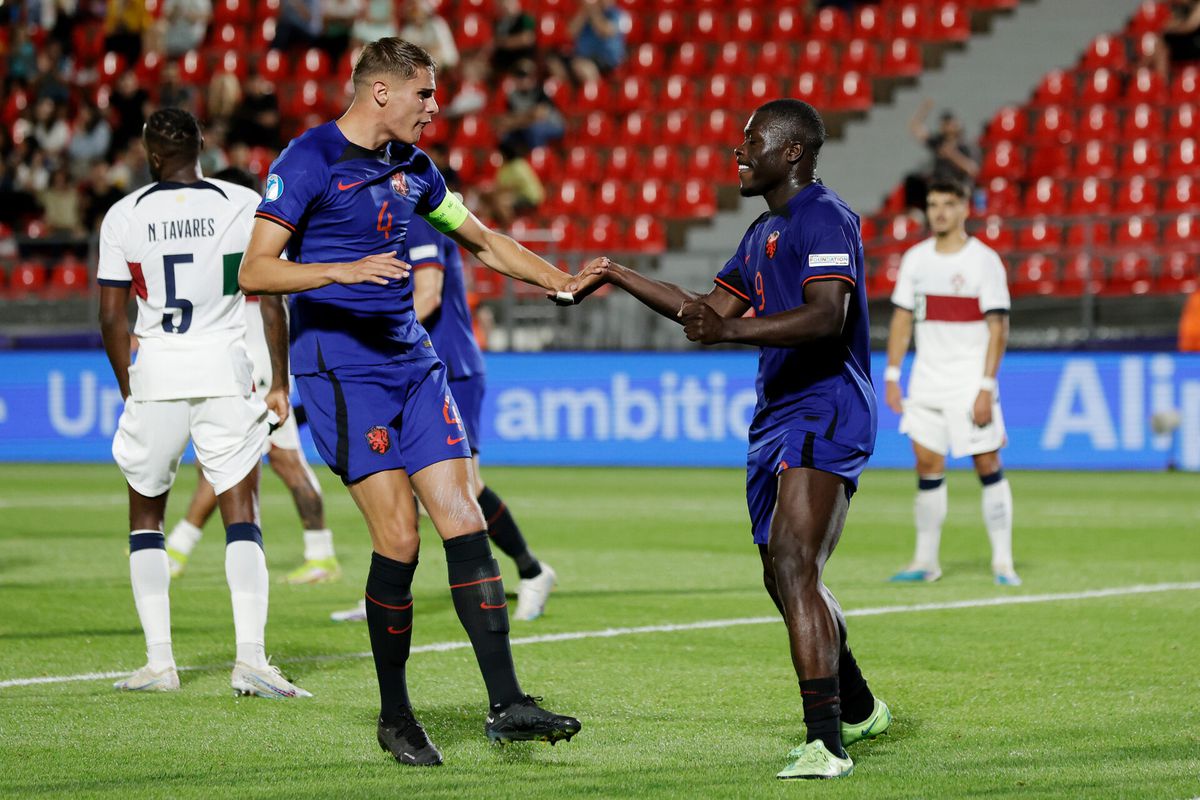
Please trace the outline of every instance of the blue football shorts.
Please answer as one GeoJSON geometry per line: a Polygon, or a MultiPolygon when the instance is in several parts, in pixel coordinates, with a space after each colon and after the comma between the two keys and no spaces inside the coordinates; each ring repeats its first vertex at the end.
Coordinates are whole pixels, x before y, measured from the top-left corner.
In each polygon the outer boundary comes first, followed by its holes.
{"type": "Polygon", "coordinates": [[[472,454],[478,454],[480,450],[482,408],[486,385],[485,376],[480,374],[461,378],[450,379],[449,383],[451,392],[459,410],[459,417],[466,431],[472,454]]]}

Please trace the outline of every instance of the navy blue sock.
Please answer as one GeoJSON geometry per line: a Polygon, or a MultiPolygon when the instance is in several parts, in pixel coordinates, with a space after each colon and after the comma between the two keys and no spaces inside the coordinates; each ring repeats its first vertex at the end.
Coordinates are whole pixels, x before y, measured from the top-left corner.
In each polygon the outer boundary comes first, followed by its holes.
{"type": "Polygon", "coordinates": [[[373,552],[366,587],[366,611],[368,628],[380,692],[381,716],[385,723],[393,723],[397,713],[410,707],[406,684],[406,664],[410,653],[413,618],[413,603],[411,585],[417,564],[400,562],[373,552]]]}
{"type": "Polygon", "coordinates": [[[840,729],[841,715],[838,676],[827,677],[800,681],[805,723],[807,728],[807,741],[811,742],[820,739],[834,756],[845,757],[846,753],[842,745],[840,729]]]}

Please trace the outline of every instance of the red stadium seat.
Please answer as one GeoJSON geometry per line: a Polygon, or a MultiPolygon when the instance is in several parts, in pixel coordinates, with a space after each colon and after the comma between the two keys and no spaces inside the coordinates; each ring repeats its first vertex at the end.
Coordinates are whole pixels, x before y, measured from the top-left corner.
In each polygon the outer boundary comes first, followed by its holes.
{"type": "Polygon", "coordinates": [[[743,123],[731,114],[721,109],[716,109],[708,113],[704,118],[700,133],[702,141],[710,142],[719,146],[734,147],[743,140],[742,129],[743,123]]]}
{"type": "Polygon", "coordinates": [[[663,144],[681,147],[690,147],[700,144],[702,140],[699,128],[688,112],[678,109],[673,109],[663,116],[658,139],[663,144]]]}
{"type": "Polygon", "coordinates": [[[274,82],[286,77],[290,74],[291,67],[281,50],[270,49],[259,59],[257,69],[259,74],[268,80],[274,82]]]}
{"type": "Polygon", "coordinates": [[[684,42],[678,48],[672,61],[671,73],[697,77],[708,71],[708,61],[703,49],[693,42],[684,42]]]}
{"type": "Polygon", "coordinates": [[[654,79],[660,78],[666,70],[666,59],[664,50],[647,41],[637,45],[628,61],[629,70],[631,74],[643,76],[654,79]]]}
{"type": "Polygon", "coordinates": [[[890,36],[890,26],[885,12],[878,5],[865,4],[857,7],[854,12],[853,25],[853,35],[859,38],[878,42],[888,40],[890,36]]]}
{"type": "Polygon", "coordinates": [[[1114,211],[1119,214],[1154,214],[1158,206],[1158,192],[1156,184],[1141,176],[1136,176],[1121,185],[1117,192],[1114,204],[1114,211]]]}
{"type": "Polygon", "coordinates": [[[736,84],[736,80],[728,75],[719,73],[712,76],[708,81],[703,92],[701,102],[701,108],[705,109],[732,108],[736,105],[741,105],[738,101],[742,99],[741,92],[736,84]]]}
{"type": "Polygon", "coordinates": [[[1069,249],[1089,251],[1107,248],[1111,242],[1109,227],[1107,223],[1092,220],[1078,222],[1071,224],[1066,233],[1066,244],[1069,249]]]}
{"type": "Polygon", "coordinates": [[[619,215],[625,213],[630,205],[630,194],[626,183],[616,179],[607,179],[602,181],[597,188],[593,201],[593,209],[603,214],[610,214],[619,215]]]}
{"type": "Polygon", "coordinates": [[[1178,70],[1172,79],[1170,91],[1170,101],[1172,105],[1195,102],[1197,97],[1200,97],[1200,66],[1194,65],[1187,65],[1178,70]]]}
{"type": "MultiPolygon", "coordinates": [[[[563,172],[565,176],[583,182],[595,182],[599,180],[603,172],[596,147],[577,145],[568,149],[563,160],[563,172]]],[[[628,148],[619,148],[627,153],[628,148]]],[[[614,148],[614,153],[618,148],[614,148]]]]}
{"type": "Polygon", "coordinates": [[[659,178],[648,178],[634,184],[632,203],[620,209],[618,213],[628,215],[632,209],[632,214],[659,215],[670,206],[668,184],[659,178]]]}
{"type": "Polygon", "coordinates": [[[1031,178],[1050,176],[1064,178],[1070,173],[1069,151],[1060,144],[1052,144],[1032,148],[1026,169],[1027,176],[1031,178]]]}
{"type": "Polygon", "coordinates": [[[661,253],[666,250],[667,242],[665,228],[656,215],[644,214],[638,216],[630,222],[626,232],[627,248],[635,252],[646,253],[661,253]]]}
{"type": "Polygon", "coordinates": [[[915,2],[906,2],[898,9],[893,20],[893,35],[897,37],[911,39],[915,41],[924,41],[930,39],[930,25],[932,14],[919,3],[915,2]]]}
{"type": "Polygon", "coordinates": [[[452,140],[455,147],[468,148],[493,149],[496,143],[494,129],[483,114],[468,114],[461,118],[452,140]]]}
{"type": "Polygon", "coordinates": [[[1162,171],[1162,159],[1161,148],[1156,141],[1145,139],[1141,139],[1131,142],[1124,150],[1119,165],[1120,174],[1131,177],[1137,175],[1150,178],[1156,178],[1162,171]]]}
{"type": "Polygon", "coordinates": [[[868,295],[873,298],[884,298],[889,297],[894,289],[898,274],[902,253],[895,252],[885,255],[881,263],[876,261],[869,274],[868,281],[868,295]]]}
{"type": "Polygon", "coordinates": [[[1060,226],[1043,218],[1037,218],[1029,225],[1021,228],[1017,236],[1017,245],[1019,249],[1024,250],[1042,252],[1056,252],[1062,245],[1062,230],[1060,226]]]}
{"type": "Polygon", "coordinates": [[[242,50],[228,50],[223,53],[213,62],[213,74],[222,72],[231,74],[244,81],[248,74],[249,68],[242,50]]]}
{"type": "Polygon", "coordinates": [[[579,86],[576,92],[574,103],[577,111],[586,112],[600,110],[609,110],[613,105],[609,80],[598,80],[588,81],[579,86]]]}
{"type": "Polygon", "coordinates": [[[1011,282],[1010,289],[1014,297],[1033,295],[1049,295],[1054,294],[1057,288],[1057,263],[1053,259],[1039,253],[1026,257],[1019,265],[1011,282]]]}
{"type": "Polygon", "coordinates": [[[1114,103],[1120,98],[1121,92],[1120,82],[1116,74],[1106,69],[1100,69],[1084,79],[1080,99],[1080,103],[1087,105],[1098,103],[1114,103]]]}
{"type": "Polygon", "coordinates": [[[250,0],[217,0],[213,5],[212,23],[218,25],[230,23],[247,24],[253,20],[253,9],[250,0]]]}
{"type": "Polygon", "coordinates": [[[135,68],[135,72],[141,85],[146,86],[156,86],[163,66],[163,58],[159,53],[153,50],[147,50],[140,58],[135,68]]]}
{"type": "Polygon", "coordinates": [[[51,274],[49,284],[49,293],[60,296],[73,295],[86,295],[89,290],[88,270],[85,265],[73,257],[69,256],[54,268],[51,274]]]}
{"type": "Polygon", "coordinates": [[[651,83],[646,77],[631,75],[624,78],[621,82],[615,105],[618,111],[624,113],[637,110],[647,110],[652,107],[654,103],[651,83]]]}
{"type": "Polygon", "coordinates": [[[323,51],[317,48],[309,48],[296,64],[296,77],[301,80],[315,79],[319,80],[328,77],[330,73],[330,63],[329,56],[323,51]]]}
{"type": "Polygon", "coordinates": [[[882,226],[883,242],[888,243],[903,243],[907,245],[912,244],[921,238],[924,230],[922,224],[906,214],[898,214],[882,226]]]}
{"type": "MultiPolygon", "coordinates": [[[[774,15],[773,28],[773,35],[785,41],[798,41],[804,32],[804,17],[802,12],[799,8],[789,7],[771,9],[774,15]]],[[[763,43],[764,48],[767,43],[763,43]]]]}
{"type": "Polygon", "coordinates": [[[276,19],[273,17],[267,17],[253,27],[253,39],[256,52],[262,53],[272,46],[276,33],[276,19]]]}
{"type": "Polygon", "coordinates": [[[1089,177],[1077,184],[1069,195],[1068,206],[1068,213],[1080,215],[1102,215],[1107,214],[1111,211],[1112,197],[1111,182],[1094,177],[1089,177]]]}
{"type": "Polygon", "coordinates": [[[1172,144],[1168,153],[1167,162],[1167,172],[1169,176],[1188,175],[1200,176],[1200,152],[1197,148],[1197,139],[1187,138],[1172,144]]]}
{"type": "Polygon", "coordinates": [[[836,72],[835,64],[834,51],[826,41],[815,39],[809,39],[801,50],[799,61],[796,68],[801,71],[815,72],[819,74],[831,74],[836,72]]]}
{"type": "MultiPolygon", "coordinates": [[[[718,51],[712,66],[714,72],[730,75],[745,74],[750,70],[751,64],[750,55],[746,46],[737,41],[725,41],[718,51]]],[[[728,35],[727,30],[722,35],[728,35]]]]}
{"type": "Polygon", "coordinates": [[[759,72],[752,75],[745,85],[746,89],[742,106],[749,109],[757,107],[762,104],[780,96],[779,81],[774,73],[759,72]]]}
{"type": "Polygon", "coordinates": [[[820,9],[812,20],[810,28],[810,36],[814,39],[823,39],[827,41],[839,41],[848,38],[850,30],[850,25],[843,11],[835,7],[827,6],[820,9]]]}
{"type": "Polygon", "coordinates": [[[847,43],[843,51],[840,66],[841,71],[854,71],[866,75],[872,75],[878,73],[880,69],[880,63],[879,52],[877,43],[866,39],[856,38],[847,43]]]}
{"type": "Polygon", "coordinates": [[[1126,113],[1124,123],[1122,127],[1122,138],[1127,141],[1143,138],[1157,138],[1163,129],[1163,122],[1161,114],[1157,108],[1142,102],[1126,113]]]}
{"type": "MultiPolygon", "coordinates": [[[[1013,215],[1018,213],[1021,207],[1020,196],[1016,183],[1010,181],[1002,177],[995,177],[988,182],[986,188],[986,214],[1013,215]]],[[[1037,213],[1061,213],[1061,203],[1057,211],[1029,208],[1037,213]]],[[[1047,178],[1042,180],[1046,181],[1061,193],[1060,183],[1047,178]]],[[[1035,193],[1032,187],[1026,197],[1026,207],[1031,205],[1030,197],[1035,193]]],[[[1036,185],[1040,186],[1043,181],[1039,180],[1036,185]]]]}
{"type": "Polygon", "coordinates": [[[1200,217],[1191,213],[1178,214],[1166,227],[1163,236],[1163,243],[1169,252],[1184,252],[1195,253],[1200,252],[1200,217]]]}
{"type": "Polygon", "coordinates": [[[1149,259],[1144,255],[1132,251],[1122,254],[1112,266],[1107,280],[1102,290],[1103,295],[1137,295],[1149,293],[1152,286],[1152,273],[1149,259]]]}
{"type": "Polygon", "coordinates": [[[1107,178],[1112,177],[1117,172],[1117,161],[1115,145],[1109,142],[1093,140],[1084,142],[1076,147],[1075,154],[1074,170],[1077,177],[1084,177],[1107,178]]]}
{"type": "Polygon", "coordinates": [[[211,45],[217,50],[237,50],[246,51],[248,44],[247,29],[245,25],[225,24],[216,27],[211,40],[211,45]]]}
{"type": "Polygon", "coordinates": [[[1089,72],[1103,68],[1116,71],[1120,71],[1124,69],[1126,63],[1125,40],[1106,34],[1101,34],[1094,39],[1082,57],[1080,65],[1081,71],[1089,72]]]}
{"type": "Polygon", "coordinates": [[[619,136],[621,142],[632,147],[647,147],[654,143],[655,137],[655,132],[651,116],[641,112],[633,112],[626,115],[623,120],[619,136]]]}
{"type": "Polygon", "coordinates": [[[1167,211],[1193,211],[1200,210],[1200,188],[1197,184],[1197,179],[1187,175],[1182,175],[1173,182],[1168,184],[1163,194],[1162,203],[1163,209],[1167,211]]]}
{"type": "Polygon", "coordinates": [[[1034,105],[1059,105],[1072,103],[1075,97],[1077,89],[1074,75],[1062,69],[1055,69],[1047,73],[1034,93],[1033,100],[1034,105]]]}
{"type": "Polygon", "coordinates": [[[1087,253],[1080,253],[1068,259],[1064,266],[1063,275],[1059,282],[1057,294],[1072,296],[1087,294],[1098,294],[1104,286],[1104,270],[1103,263],[1097,258],[1087,253]]]}
{"type": "Polygon", "coordinates": [[[883,75],[899,77],[909,77],[918,75],[923,69],[923,61],[921,49],[909,39],[901,37],[892,40],[884,49],[881,71],[883,75]]]}
{"type": "MultiPolygon", "coordinates": [[[[1045,215],[1061,215],[1065,209],[1065,194],[1062,182],[1049,176],[1040,178],[1027,189],[1025,196],[1025,212],[1032,214],[1045,215]]],[[[989,201],[988,209],[990,213],[1002,213],[1006,214],[1011,212],[993,211],[989,201]]]]}
{"type": "Polygon", "coordinates": [[[1005,225],[1004,218],[997,216],[989,216],[983,221],[983,225],[974,234],[979,240],[996,250],[1003,252],[1013,249],[1015,242],[1014,231],[1005,225]]]}
{"type": "Polygon", "coordinates": [[[987,126],[981,143],[986,147],[1000,141],[1018,141],[1023,139],[1029,130],[1028,117],[1025,109],[1013,106],[1006,106],[997,111],[987,126]]]}
{"type": "Polygon", "coordinates": [[[44,290],[46,282],[46,270],[44,265],[38,262],[26,261],[18,264],[13,271],[10,280],[10,293],[14,295],[32,294],[39,293],[44,290]]]}
{"type": "Polygon", "coordinates": [[[658,12],[649,32],[649,42],[661,47],[668,47],[682,42],[686,37],[686,32],[682,16],[677,10],[666,9],[658,12]]]}
{"type": "Polygon", "coordinates": [[[835,79],[829,102],[830,110],[847,111],[868,111],[873,103],[872,84],[859,73],[855,72],[846,72],[835,79]]]}
{"type": "Polygon", "coordinates": [[[1128,104],[1148,103],[1158,105],[1167,103],[1168,91],[1167,86],[1161,75],[1148,67],[1143,67],[1138,69],[1130,79],[1122,101],[1128,104]]]}
{"type": "Polygon", "coordinates": [[[715,44],[720,42],[728,35],[729,27],[729,20],[724,11],[710,8],[698,10],[693,23],[693,35],[689,36],[689,40],[706,44],[715,44]]]}
{"type": "Polygon", "coordinates": [[[1197,106],[1193,103],[1183,103],[1173,108],[1166,130],[1167,139],[1172,142],[1194,137],[1196,132],[1200,127],[1200,115],[1197,111],[1197,106]]]}
{"type": "Polygon", "coordinates": [[[1073,140],[1075,131],[1074,114],[1060,105],[1049,105],[1034,117],[1032,135],[1034,142],[1039,145],[1057,145],[1068,144],[1073,140]]]}
{"type": "Polygon", "coordinates": [[[548,191],[544,206],[544,213],[551,215],[569,215],[586,210],[588,200],[585,195],[584,183],[573,179],[565,179],[554,189],[548,191]]]}
{"type": "Polygon", "coordinates": [[[795,61],[795,56],[790,45],[771,40],[762,44],[755,57],[754,66],[755,71],[772,73],[778,75],[790,73],[794,69],[795,61]]]}
{"type": "Polygon", "coordinates": [[[669,182],[677,181],[680,175],[684,174],[679,151],[675,148],[664,145],[658,145],[651,150],[645,165],[645,173],[648,177],[669,182]]]}
{"type": "Polygon", "coordinates": [[[828,89],[824,80],[818,72],[801,72],[794,81],[789,81],[785,87],[793,97],[804,100],[819,109],[827,106],[829,101],[828,89]]]}
{"type": "MultiPolygon", "coordinates": [[[[736,12],[732,21],[732,34],[745,41],[759,41],[766,35],[764,23],[764,16],[760,9],[743,8],[736,12]]],[[[780,35],[772,23],[771,35],[780,35]]]]}
{"type": "Polygon", "coordinates": [[[1170,16],[1169,4],[1158,0],[1142,0],[1129,25],[1130,32],[1136,34],[1160,31],[1170,16]]]}
{"type": "Polygon", "coordinates": [[[567,22],[561,14],[543,12],[538,19],[538,45],[543,48],[556,50],[568,47],[572,44],[572,39],[567,22]]]}
{"type": "MultiPolygon", "coordinates": [[[[574,88],[570,82],[551,77],[546,79],[543,83],[543,89],[559,109],[570,109],[574,107],[574,88]]],[[[492,96],[500,96],[501,92],[494,92],[492,96]]]]}
{"type": "Polygon", "coordinates": [[[689,150],[686,174],[691,177],[708,181],[716,181],[724,183],[731,183],[736,179],[735,164],[730,148],[724,147],[719,148],[708,145],[702,145],[689,150]]]}
{"type": "Polygon", "coordinates": [[[1196,291],[1200,282],[1197,263],[1200,259],[1194,254],[1183,252],[1172,252],[1167,255],[1162,264],[1154,287],[1155,291],[1166,293],[1190,293],[1196,291]]]}
{"type": "Polygon", "coordinates": [[[716,191],[711,182],[697,178],[691,178],[685,182],[678,195],[676,206],[685,216],[692,218],[709,218],[717,213],[716,191]]]}
{"type": "Polygon", "coordinates": [[[473,12],[461,16],[457,23],[457,28],[454,38],[458,47],[468,52],[481,49],[490,43],[493,35],[492,25],[486,14],[473,12]]]}
{"type": "Polygon", "coordinates": [[[1089,107],[1081,112],[1076,129],[1078,138],[1085,140],[1116,141],[1120,138],[1120,130],[1118,126],[1116,113],[1111,107],[1097,104],[1089,107]]]}
{"type": "Polygon", "coordinates": [[[621,234],[619,223],[607,214],[602,214],[593,218],[583,236],[584,247],[589,250],[611,251],[619,247],[619,241],[621,234]]]}
{"type": "Polygon", "coordinates": [[[578,132],[578,142],[582,144],[611,144],[615,139],[612,116],[608,112],[594,111],[586,115],[578,132]]]}
{"type": "Polygon", "coordinates": [[[126,69],[126,64],[123,56],[115,52],[106,52],[100,61],[99,72],[99,81],[103,84],[113,84],[117,79],[126,69]]]}
{"type": "Polygon", "coordinates": [[[969,39],[971,34],[970,18],[963,5],[955,0],[946,0],[937,7],[929,32],[930,38],[935,41],[944,41],[963,42],[969,39]]]}
{"type": "Polygon", "coordinates": [[[642,178],[645,171],[644,159],[640,157],[638,149],[621,145],[612,148],[609,153],[607,162],[595,177],[589,179],[596,182],[601,176],[614,178],[624,181],[631,181],[642,178]]]}
{"type": "Polygon", "coordinates": [[[696,94],[695,83],[692,78],[681,75],[671,75],[662,85],[660,93],[660,107],[675,108],[689,108],[696,106],[696,94]]]}
{"type": "Polygon", "coordinates": [[[982,181],[995,177],[1004,177],[1010,180],[1018,180],[1024,172],[1024,164],[1019,149],[1010,141],[999,141],[985,154],[981,167],[979,177],[982,181]]]}
{"type": "Polygon", "coordinates": [[[1117,226],[1113,241],[1113,245],[1121,249],[1138,248],[1149,248],[1156,244],[1158,237],[1158,224],[1151,218],[1135,215],[1123,220],[1117,226]]]}

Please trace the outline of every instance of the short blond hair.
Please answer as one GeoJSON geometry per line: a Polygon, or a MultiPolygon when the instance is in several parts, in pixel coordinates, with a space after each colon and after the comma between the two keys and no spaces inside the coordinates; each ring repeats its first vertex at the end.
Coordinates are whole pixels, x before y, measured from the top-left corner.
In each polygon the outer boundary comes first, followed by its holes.
{"type": "Polygon", "coordinates": [[[352,80],[356,87],[368,85],[370,77],[384,73],[397,75],[405,81],[414,77],[421,68],[436,71],[437,65],[431,55],[423,47],[397,37],[385,37],[364,46],[353,67],[352,80]]]}

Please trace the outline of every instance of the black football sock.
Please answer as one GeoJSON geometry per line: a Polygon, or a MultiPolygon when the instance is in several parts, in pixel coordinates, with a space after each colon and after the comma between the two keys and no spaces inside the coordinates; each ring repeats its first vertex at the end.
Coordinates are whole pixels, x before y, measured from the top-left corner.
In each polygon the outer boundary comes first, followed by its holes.
{"type": "Polygon", "coordinates": [[[406,664],[410,651],[413,617],[413,603],[411,585],[417,562],[409,564],[387,558],[377,553],[373,553],[366,586],[366,617],[380,693],[381,716],[385,723],[394,723],[396,712],[410,707],[406,684],[406,664]]]}
{"type": "Polygon", "coordinates": [[[487,532],[478,532],[444,541],[452,598],[461,623],[469,637],[486,685],[491,705],[507,705],[523,697],[515,672],[509,641],[509,621],[504,590],[498,565],[492,556],[487,532]]]}
{"type": "Polygon", "coordinates": [[[840,729],[841,718],[838,676],[827,677],[800,681],[805,723],[807,728],[807,742],[821,740],[832,755],[844,758],[846,754],[842,744],[840,729]]]}
{"type": "Polygon", "coordinates": [[[847,643],[845,626],[838,619],[841,642],[841,649],[839,653],[839,672],[838,677],[840,688],[841,712],[843,721],[852,724],[860,723],[866,720],[874,709],[875,699],[847,643]]]}
{"type": "Polygon", "coordinates": [[[526,579],[536,577],[542,570],[539,560],[532,555],[522,534],[506,505],[498,495],[486,486],[477,498],[488,525],[488,534],[500,550],[515,561],[521,578],[526,579]]]}

